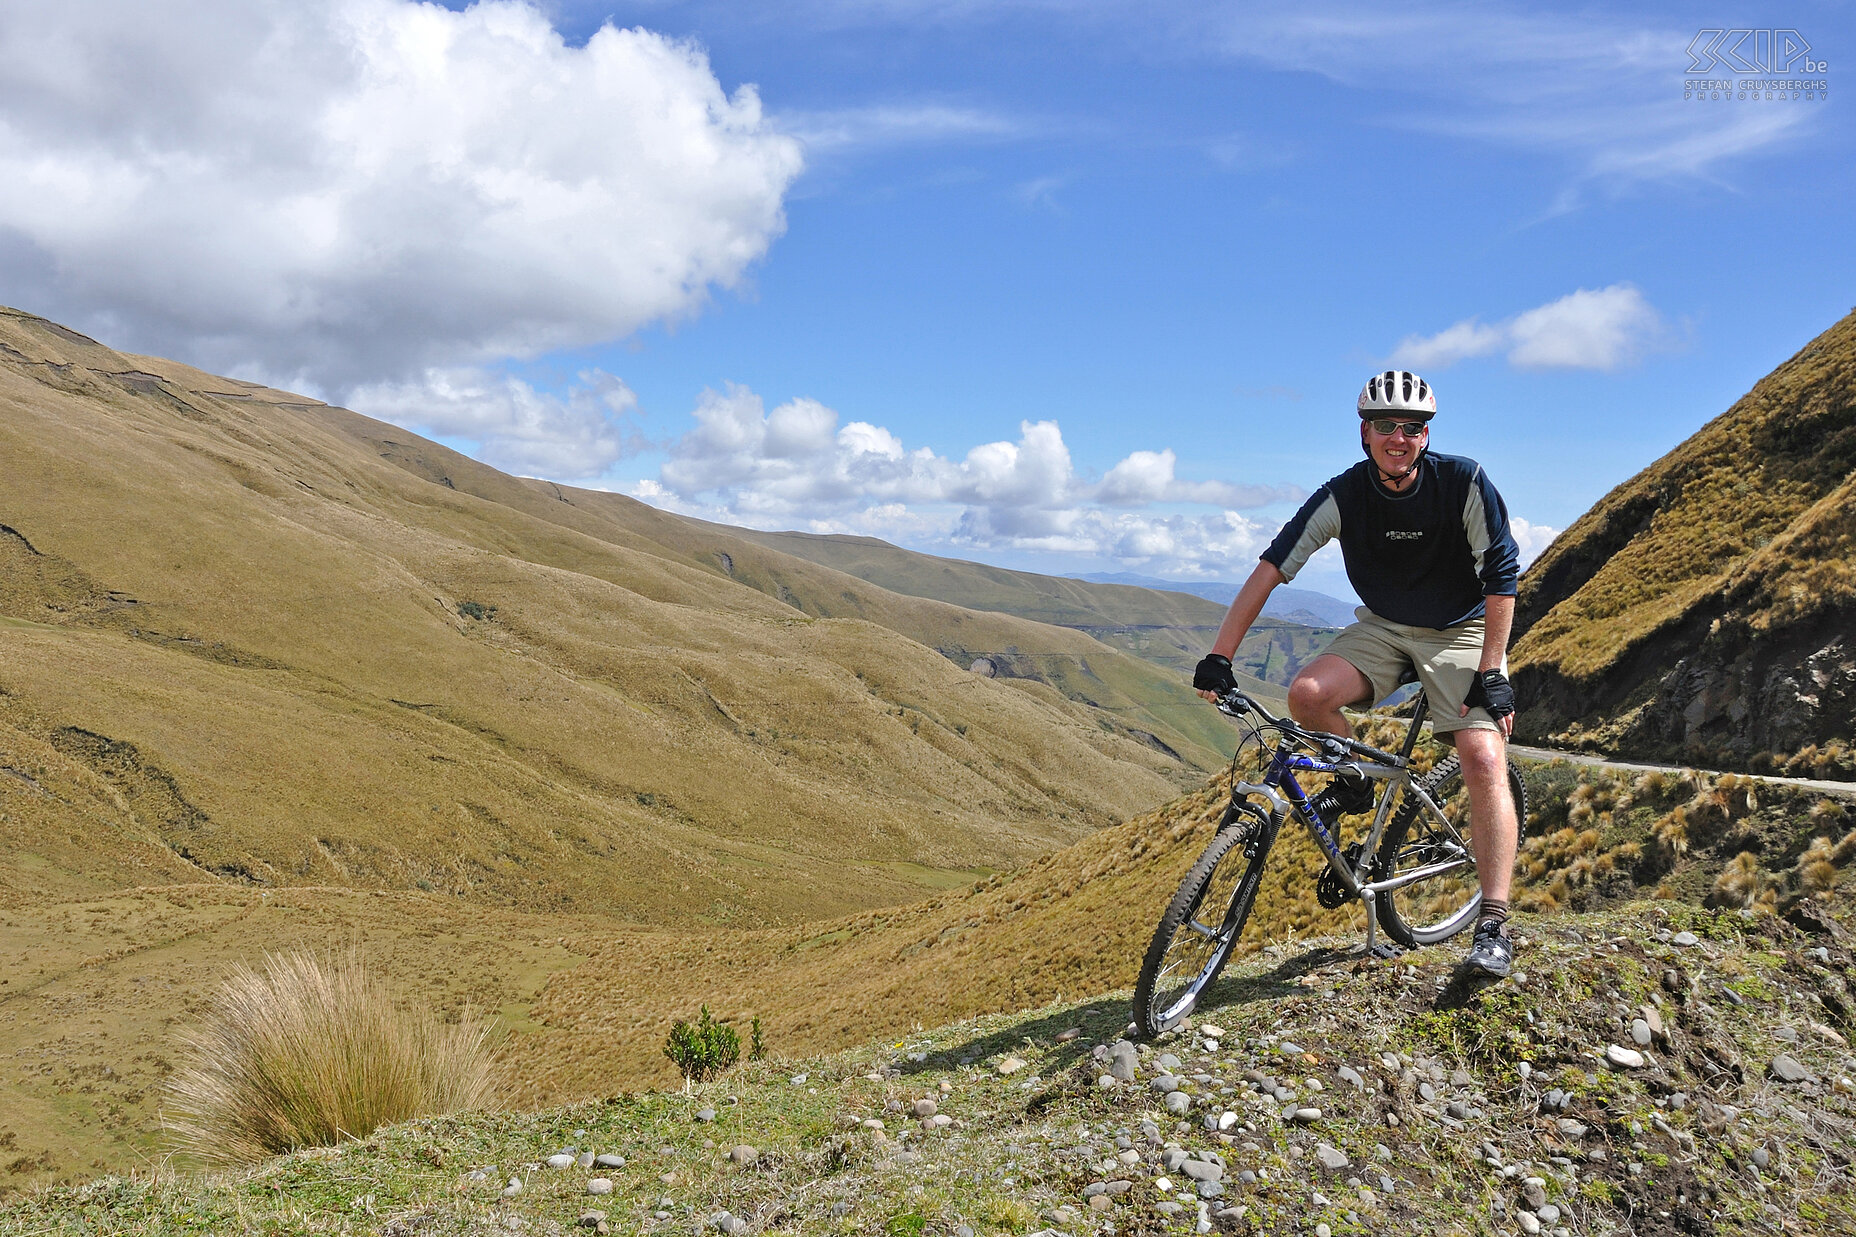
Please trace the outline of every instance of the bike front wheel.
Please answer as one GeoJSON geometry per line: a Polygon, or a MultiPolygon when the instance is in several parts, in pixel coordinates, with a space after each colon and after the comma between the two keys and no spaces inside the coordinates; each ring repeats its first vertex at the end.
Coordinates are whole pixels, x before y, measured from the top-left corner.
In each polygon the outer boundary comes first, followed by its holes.
{"type": "MultiPolygon", "coordinates": [[[[1406,947],[1432,945],[1448,939],[1473,923],[1482,899],[1471,832],[1469,799],[1458,756],[1452,753],[1415,786],[1425,795],[1408,794],[1388,825],[1377,854],[1372,880],[1380,882],[1429,870],[1428,875],[1404,887],[1382,893],[1375,899],[1379,924],[1392,939],[1406,947]]],[[[1526,791],[1517,766],[1510,760],[1506,767],[1518,825],[1526,820],[1526,791]]]]}
{"type": "Polygon", "coordinates": [[[1231,803],[1214,837],[1180,885],[1159,924],[1142,963],[1134,998],[1134,1021],[1145,1035],[1154,1036],[1178,1026],[1195,1008],[1202,994],[1217,979],[1241,934],[1259,890],[1263,864],[1275,836],[1268,816],[1249,803],[1231,803]]]}

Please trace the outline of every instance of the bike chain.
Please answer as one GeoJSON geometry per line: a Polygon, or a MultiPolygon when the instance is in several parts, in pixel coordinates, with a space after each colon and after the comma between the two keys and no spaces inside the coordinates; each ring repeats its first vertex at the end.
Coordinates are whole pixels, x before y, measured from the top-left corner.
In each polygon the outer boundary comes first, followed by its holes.
{"type": "MultiPolygon", "coordinates": [[[[1317,882],[1316,893],[1318,902],[1324,909],[1336,909],[1354,896],[1342,886],[1332,866],[1324,868],[1317,882]]],[[[1342,853],[1350,868],[1357,870],[1364,843],[1358,842],[1344,849],[1342,853]]]]}

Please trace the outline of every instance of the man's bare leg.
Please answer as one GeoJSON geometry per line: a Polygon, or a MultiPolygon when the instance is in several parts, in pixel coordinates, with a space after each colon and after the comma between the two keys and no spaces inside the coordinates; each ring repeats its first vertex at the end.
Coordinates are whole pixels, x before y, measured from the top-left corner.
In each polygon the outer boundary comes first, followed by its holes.
{"type": "Polygon", "coordinates": [[[1322,654],[1302,670],[1290,685],[1288,700],[1291,716],[1304,727],[1342,735],[1351,735],[1352,729],[1341,708],[1370,701],[1373,691],[1371,683],[1359,669],[1337,655],[1322,654]]]}
{"type": "Polygon", "coordinates": [[[1471,828],[1480,885],[1485,899],[1508,901],[1517,852],[1518,822],[1507,775],[1506,741],[1498,731],[1477,729],[1457,731],[1453,735],[1471,805],[1471,828]]]}

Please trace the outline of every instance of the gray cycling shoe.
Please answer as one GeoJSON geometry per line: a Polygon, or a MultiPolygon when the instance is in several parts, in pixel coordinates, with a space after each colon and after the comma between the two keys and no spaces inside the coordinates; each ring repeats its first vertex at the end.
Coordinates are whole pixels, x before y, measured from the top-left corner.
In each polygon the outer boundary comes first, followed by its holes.
{"type": "Polygon", "coordinates": [[[1462,964],[1464,970],[1497,978],[1506,977],[1512,969],[1513,947],[1504,930],[1504,925],[1493,920],[1484,920],[1476,925],[1472,945],[1462,964]]]}

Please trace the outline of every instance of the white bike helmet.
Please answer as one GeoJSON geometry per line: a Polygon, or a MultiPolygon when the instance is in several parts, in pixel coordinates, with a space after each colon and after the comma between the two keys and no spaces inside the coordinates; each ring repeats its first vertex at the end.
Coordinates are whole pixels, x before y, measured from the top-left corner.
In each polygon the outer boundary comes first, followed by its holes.
{"type": "Polygon", "coordinates": [[[1434,392],[1425,380],[1410,371],[1389,370],[1372,377],[1364,387],[1357,401],[1357,411],[1363,420],[1391,414],[1409,416],[1428,421],[1436,414],[1436,402],[1434,392]]]}

